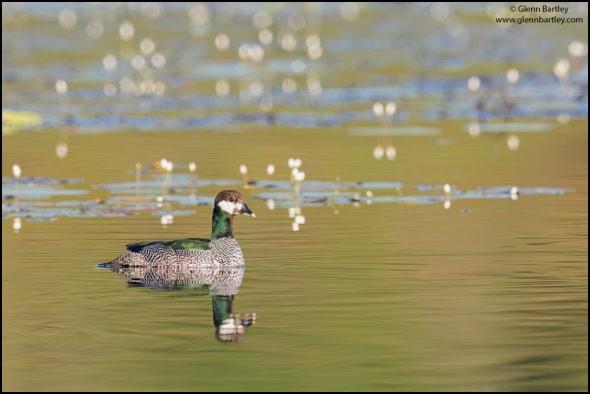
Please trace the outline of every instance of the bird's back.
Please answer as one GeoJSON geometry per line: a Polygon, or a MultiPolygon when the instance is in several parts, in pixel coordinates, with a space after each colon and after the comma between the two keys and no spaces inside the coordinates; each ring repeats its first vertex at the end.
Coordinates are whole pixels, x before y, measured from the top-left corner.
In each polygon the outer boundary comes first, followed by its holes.
{"type": "Polygon", "coordinates": [[[148,266],[182,264],[210,266],[240,266],[244,264],[244,259],[240,246],[234,238],[222,238],[211,241],[207,239],[197,238],[189,238],[189,239],[170,241],[160,241],[137,243],[127,245],[127,251],[116,258],[109,265],[113,266],[132,267],[139,267],[148,266]]]}

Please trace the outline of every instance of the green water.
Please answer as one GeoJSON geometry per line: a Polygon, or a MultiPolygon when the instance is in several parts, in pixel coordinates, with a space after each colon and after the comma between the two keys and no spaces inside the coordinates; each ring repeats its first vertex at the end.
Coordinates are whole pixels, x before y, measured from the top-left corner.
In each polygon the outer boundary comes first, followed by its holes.
{"type": "MultiPolygon", "coordinates": [[[[303,207],[306,223],[293,233],[286,208],[268,209],[264,201],[254,198],[255,190],[241,189],[257,218],[237,217],[234,230],[245,254],[247,266],[243,284],[233,303],[236,313],[257,313],[257,321],[238,344],[222,344],[215,340],[210,297],[127,287],[125,280],[106,270],[93,269],[95,264],[109,260],[123,251],[123,244],[143,240],[209,236],[211,207],[196,207],[196,215],[178,217],[165,229],[150,212],[127,218],[62,218],[50,223],[23,222],[19,233],[12,232],[12,220],[3,220],[3,388],[7,390],[345,390],[454,390],[477,391],[587,390],[587,120],[561,125],[554,132],[523,135],[519,151],[509,151],[504,138],[485,136],[473,140],[454,122],[441,122],[442,134],[454,142],[448,145],[432,144],[433,137],[396,137],[398,157],[394,162],[373,160],[374,137],[349,136],[342,130],[307,130],[270,127],[246,133],[126,133],[73,136],[68,161],[57,159],[46,149],[57,137],[51,133],[17,135],[3,138],[3,170],[7,176],[12,162],[23,162],[23,172],[56,177],[84,177],[87,184],[130,180],[135,161],[150,162],[164,156],[176,162],[198,161],[201,177],[238,179],[241,162],[263,175],[268,162],[277,165],[276,177],[288,175],[286,158],[299,155],[310,179],[389,180],[410,184],[447,181],[465,188],[486,185],[550,186],[576,189],[564,195],[522,196],[517,200],[458,200],[446,211],[442,205],[385,204],[303,207]]],[[[90,198],[105,198],[103,190],[92,190],[90,198]]],[[[217,189],[199,191],[213,195],[217,189]]]]}

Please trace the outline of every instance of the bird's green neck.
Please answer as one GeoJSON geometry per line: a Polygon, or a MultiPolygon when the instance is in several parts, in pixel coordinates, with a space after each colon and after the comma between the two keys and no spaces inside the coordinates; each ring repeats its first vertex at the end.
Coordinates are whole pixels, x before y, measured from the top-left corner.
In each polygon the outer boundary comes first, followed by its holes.
{"type": "Polygon", "coordinates": [[[213,210],[212,225],[212,232],[211,241],[222,237],[233,237],[233,232],[232,227],[233,217],[225,212],[221,208],[216,205],[213,210]]]}
{"type": "Polygon", "coordinates": [[[223,321],[229,317],[233,312],[233,305],[234,295],[212,295],[212,301],[213,317],[214,325],[217,327],[223,324],[223,321]]]}

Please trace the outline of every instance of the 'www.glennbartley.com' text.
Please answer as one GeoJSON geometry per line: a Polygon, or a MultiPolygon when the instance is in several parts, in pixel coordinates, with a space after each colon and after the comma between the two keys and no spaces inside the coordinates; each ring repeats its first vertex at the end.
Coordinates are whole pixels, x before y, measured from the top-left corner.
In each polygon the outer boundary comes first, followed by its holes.
{"type": "Polygon", "coordinates": [[[562,24],[578,24],[583,23],[583,17],[560,17],[556,16],[546,17],[539,16],[529,17],[519,16],[521,17],[496,17],[496,22],[500,24],[510,23],[513,24],[562,24]]]}

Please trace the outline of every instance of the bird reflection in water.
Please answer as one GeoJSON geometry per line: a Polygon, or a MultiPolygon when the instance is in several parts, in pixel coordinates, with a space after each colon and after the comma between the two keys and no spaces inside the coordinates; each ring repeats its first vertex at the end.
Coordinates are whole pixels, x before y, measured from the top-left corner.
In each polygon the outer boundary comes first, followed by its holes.
{"type": "Polygon", "coordinates": [[[221,267],[171,263],[169,264],[154,264],[146,266],[123,266],[111,267],[106,264],[100,264],[99,268],[109,268],[120,276],[125,278],[129,286],[147,287],[158,289],[181,291],[191,291],[200,295],[211,294],[213,318],[216,339],[222,342],[236,343],[242,340],[247,328],[255,324],[256,320],[256,313],[248,313],[241,315],[233,311],[233,304],[235,296],[238,292],[244,276],[245,267],[221,267]]]}

